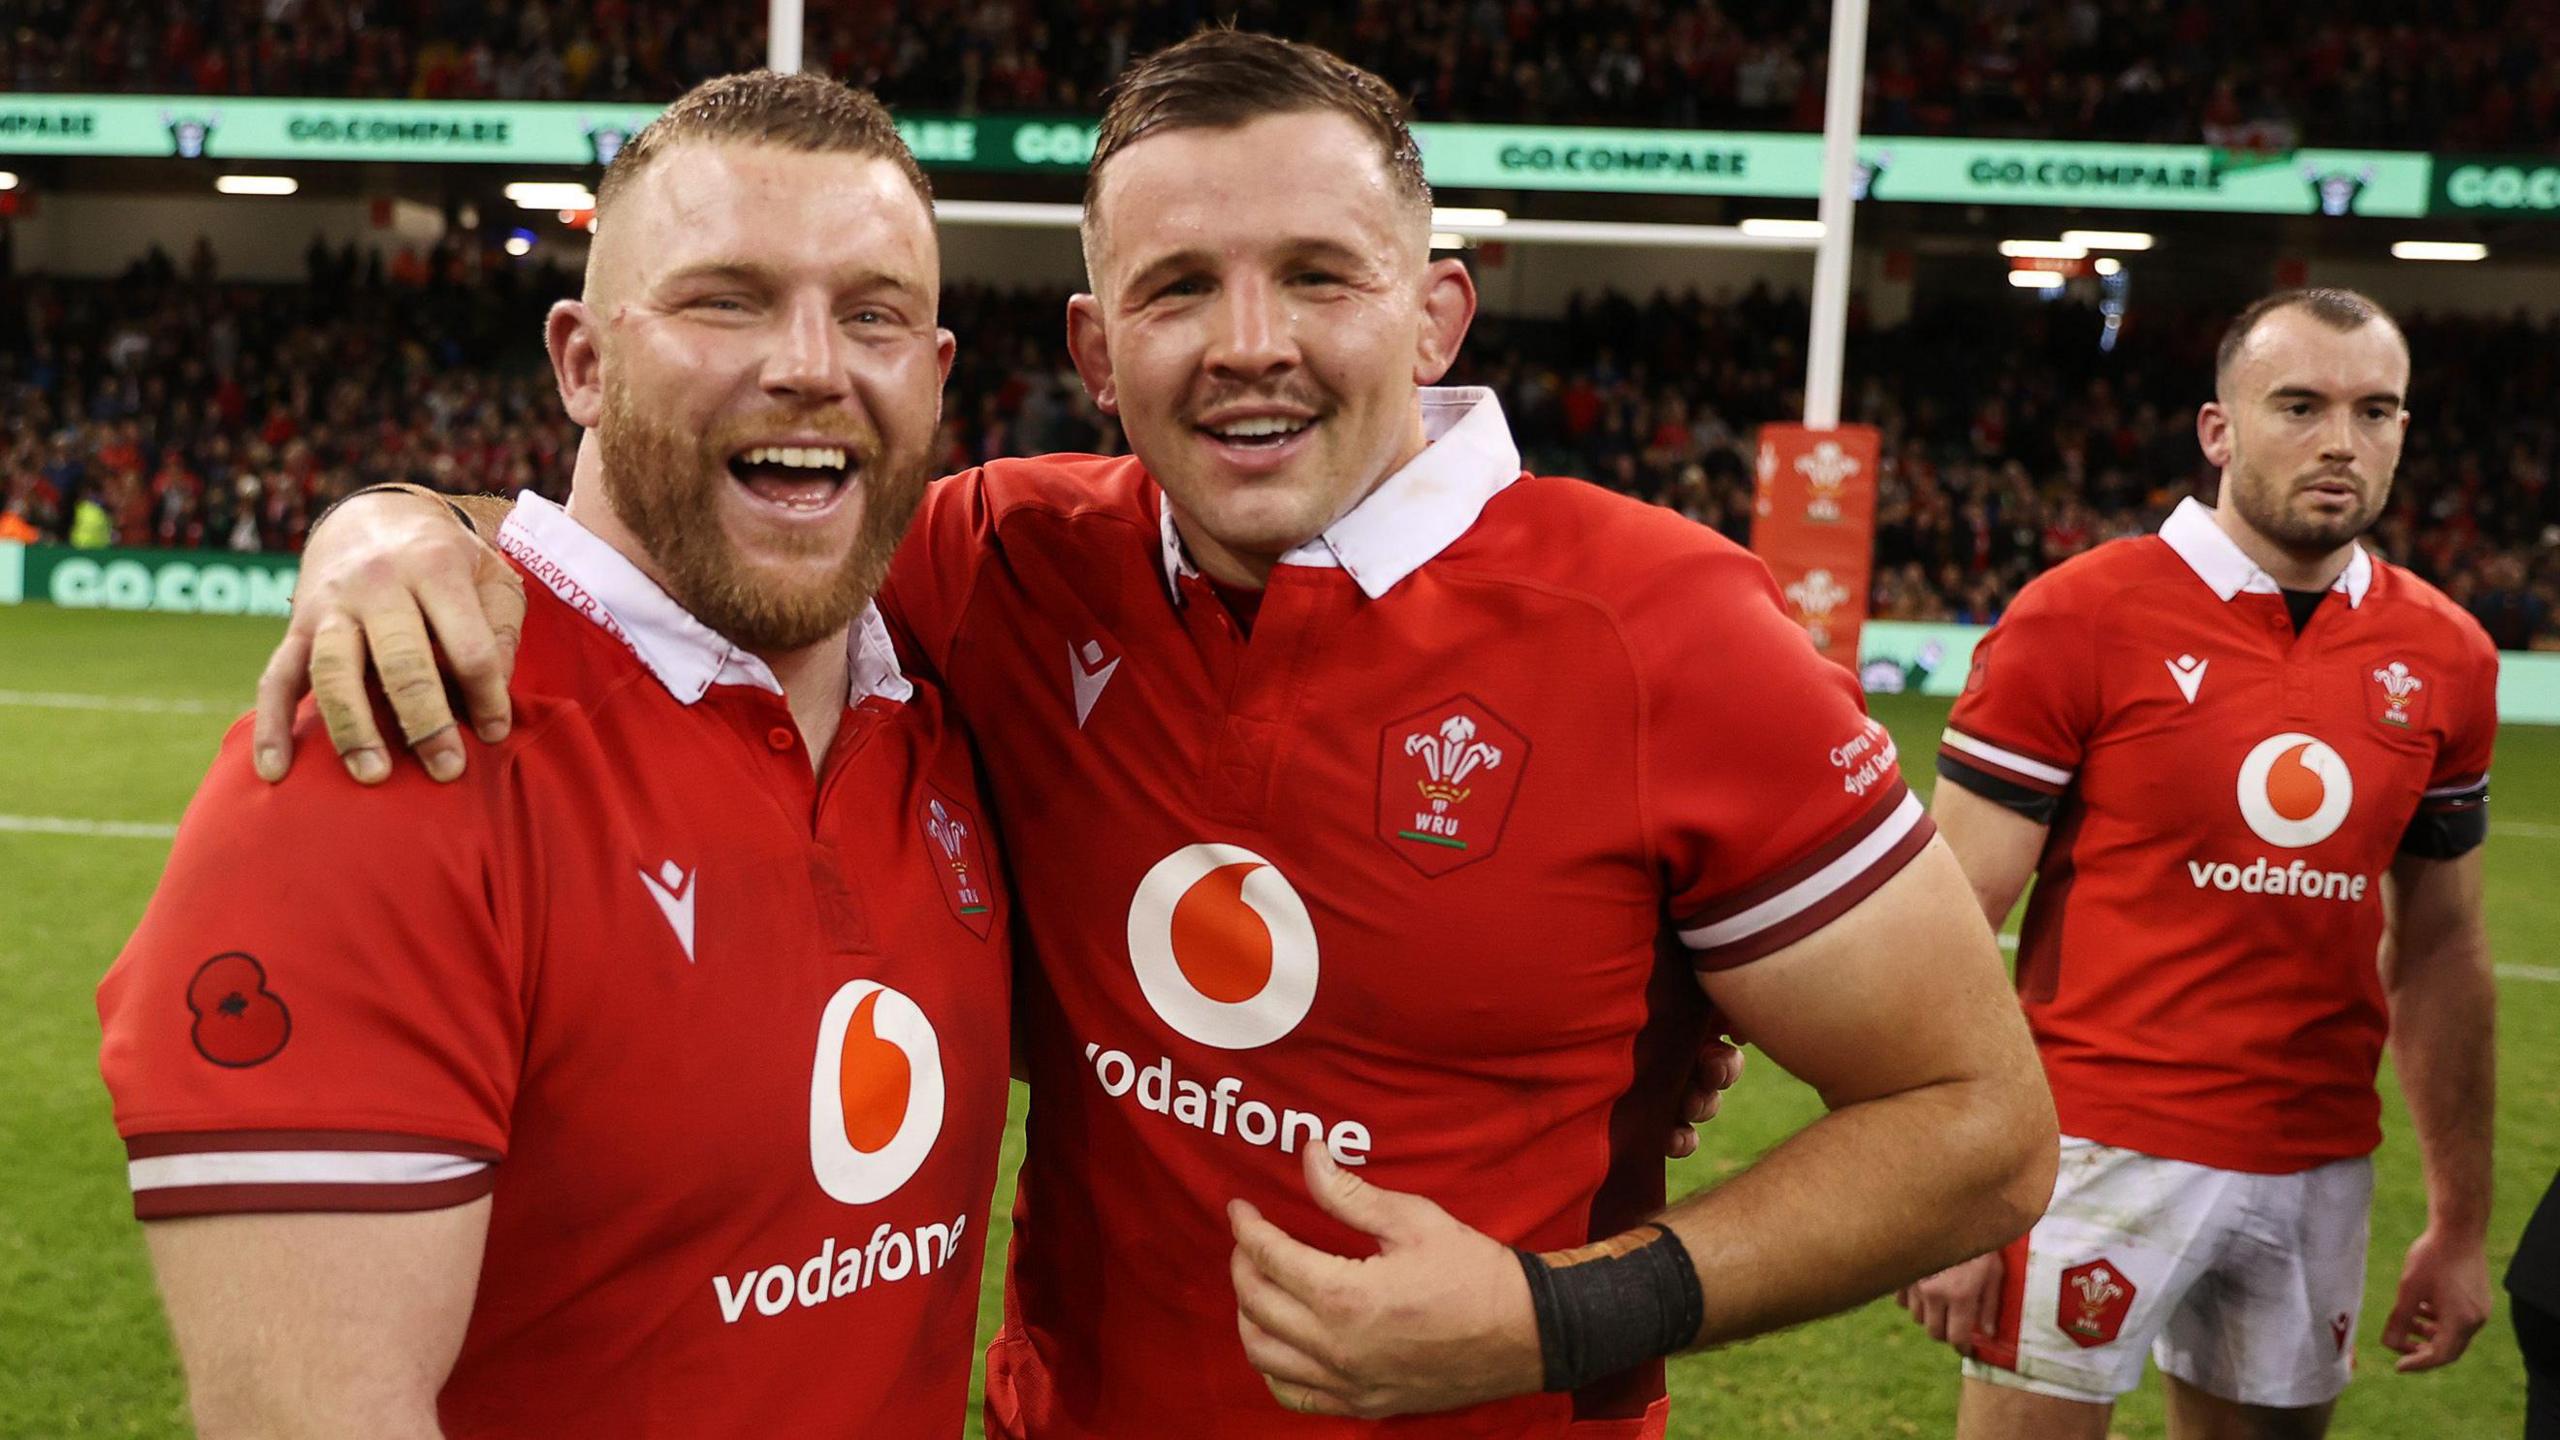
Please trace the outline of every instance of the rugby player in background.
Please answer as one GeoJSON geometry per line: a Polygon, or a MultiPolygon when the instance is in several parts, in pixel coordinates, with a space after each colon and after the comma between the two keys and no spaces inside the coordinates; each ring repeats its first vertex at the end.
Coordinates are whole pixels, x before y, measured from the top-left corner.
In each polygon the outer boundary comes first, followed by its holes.
{"type": "MultiPolygon", "coordinates": [[[[883,598],[912,658],[974,715],[1027,926],[1022,1038],[1033,1094],[1004,1325],[988,1356],[988,1429],[1001,1437],[1367,1434],[1351,1414],[1460,1409],[1395,1434],[1629,1436],[1663,1433],[1662,1355],[1835,1311],[2024,1230],[2050,1181],[2053,1117],[1987,927],[1846,674],[1816,657],[1751,556],[1677,516],[1575,481],[1530,477],[1490,392],[1439,388],[1476,308],[1465,267],[1428,256],[1430,197],[1411,135],[1384,83],[1320,49],[1215,30],[1137,63],[1117,84],[1089,178],[1085,241],[1093,291],[1070,302],[1068,343],[1089,391],[1124,423],[1136,455],[1002,460],[934,487],[883,598]],[[1834,1109],[1742,1176],[1651,1224],[1665,1197],[1660,1145],[1711,1000],[1834,1109]],[[1283,1234],[1335,1251],[1387,1249],[1310,1306],[1237,1252],[1281,1266],[1283,1234]]],[[[331,525],[312,550],[297,632],[333,615],[410,609],[411,556],[464,576],[451,521],[430,501],[385,498],[331,525]]],[[[327,712],[362,713],[361,666],[322,678],[327,712]]],[[[385,670],[389,689],[441,700],[422,655],[385,670]]],[[[265,687],[272,705],[300,681],[291,639],[265,687]]]]}
{"type": "Polygon", "coordinates": [[[2351,1373],[2379,1122],[2375,1073],[2388,1037],[2426,1169],[2428,1227],[2410,1249],[2381,1341],[2412,1372],[2455,1361],[2487,1318],[2494,990],[2480,890],[2498,661],[2485,632],[2437,590],[2356,544],[2386,504],[2408,421],[2409,354],[2398,326],[2366,296],[2316,288],[2277,293],[2246,309],[2226,330],[2198,438],[2223,477],[2216,506],[2187,499],[2156,536],[2104,545],[2035,579],[1982,642],[1940,748],[1936,817],[1994,924],[2005,919],[2032,873],[2038,881],[2021,932],[2016,981],[2062,1115],[2061,1173],[2050,1211],[2027,1238],[1914,1285],[1902,1297],[1922,1324],[1967,1355],[1959,1432],[1967,1440],[2103,1440],[2115,1398],[2137,1383],[2147,1352],[2165,1373],[2175,1437],[2318,1437],[2351,1373]]]}

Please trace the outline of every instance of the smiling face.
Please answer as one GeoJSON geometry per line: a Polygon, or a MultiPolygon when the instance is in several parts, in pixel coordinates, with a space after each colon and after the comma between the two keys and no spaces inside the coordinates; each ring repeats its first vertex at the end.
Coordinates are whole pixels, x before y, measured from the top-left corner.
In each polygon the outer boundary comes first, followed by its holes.
{"type": "Polygon", "coordinates": [[[561,305],[552,316],[552,350],[571,418],[595,431],[610,516],[637,544],[653,577],[698,620],[753,652],[798,650],[841,630],[869,601],[920,498],[954,341],[936,325],[938,256],[931,216],[912,182],[889,159],[724,140],[676,145],[631,179],[599,226],[584,301],[561,305]]]}
{"type": "Polygon", "coordinates": [[[2379,317],[2342,332],[2298,305],[2271,311],[2256,323],[2218,379],[2218,398],[2199,413],[2199,436],[2207,457],[2223,469],[2223,495],[2251,530],[2297,561],[2312,561],[2334,553],[2372,525],[2387,502],[2410,416],[2404,406],[2411,366],[2405,341],[2395,326],[2379,317]]]}
{"type": "Polygon", "coordinates": [[[1069,340],[1080,373],[1099,406],[1120,418],[1135,453],[1164,490],[1195,559],[1220,579],[1258,584],[1280,554],[1313,538],[1424,447],[1418,387],[1445,374],[1475,308],[1472,285],[1458,261],[1428,261],[1428,205],[1395,187],[1376,139],[1349,116],[1320,109],[1266,115],[1239,125],[1158,130],[1112,155],[1096,181],[1086,254],[1095,292],[1070,301],[1069,340]]]}

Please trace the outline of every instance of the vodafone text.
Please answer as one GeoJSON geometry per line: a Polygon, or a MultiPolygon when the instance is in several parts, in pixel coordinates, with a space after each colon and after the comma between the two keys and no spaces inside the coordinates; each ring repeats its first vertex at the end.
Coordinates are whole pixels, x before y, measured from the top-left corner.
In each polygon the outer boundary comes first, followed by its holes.
{"type": "Polygon", "coordinates": [[[1341,1121],[1328,1128],[1319,1116],[1292,1108],[1275,1109],[1261,1100],[1239,1099],[1243,1082],[1233,1077],[1222,1077],[1208,1085],[1174,1076],[1170,1056],[1142,1068],[1128,1054],[1089,1043],[1084,1051],[1105,1094],[1117,1099],[1134,1090],[1141,1108],[1215,1135],[1231,1133],[1248,1145],[1267,1148],[1276,1142],[1282,1153],[1295,1153],[1300,1140],[1322,1140],[1337,1162],[1350,1167],[1364,1164],[1372,1144],[1370,1132],[1358,1121],[1341,1121]]]}
{"type": "Polygon", "coordinates": [[[780,1263],[748,1271],[735,1278],[716,1274],[713,1279],[724,1323],[738,1323],[751,1301],[757,1313],[772,1317],[793,1306],[812,1307],[874,1285],[929,1274],[952,1259],[965,1231],[966,1215],[958,1215],[948,1224],[927,1224],[909,1233],[880,1223],[864,1245],[839,1248],[835,1236],[826,1237],[818,1253],[795,1266],[780,1263]]]}
{"type": "Polygon", "coordinates": [[[2187,864],[2195,888],[2359,902],[2366,896],[2369,876],[2311,869],[2299,858],[2281,866],[2263,855],[2245,867],[2232,863],[2189,860],[2187,864]]]}

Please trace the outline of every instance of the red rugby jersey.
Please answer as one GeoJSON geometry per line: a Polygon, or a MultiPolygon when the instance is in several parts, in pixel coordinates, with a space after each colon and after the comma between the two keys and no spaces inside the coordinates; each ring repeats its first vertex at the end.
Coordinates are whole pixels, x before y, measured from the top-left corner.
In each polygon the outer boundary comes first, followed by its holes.
{"type": "Polygon", "coordinates": [[[891,581],[889,608],[971,716],[1021,896],[1031,967],[1021,981],[1032,1101],[1004,1329],[989,1354],[989,1429],[996,1436],[1638,1435],[1661,1427],[1660,1366],[1569,1396],[1544,1396],[1380,1425],[1286,1414],[1248,1366],[1236,1335],[1225,1202],[1240,1195],[1310,1244],[1361,1254],[1372,1247],[1319,1212],[1304,1193],[1297,1148],[1322,1141],[1380,1185],[1426,1194],[1501,1241],[1543,1249],[1620,1232],[1663,1204],[1662,1145],[1704,1007],[1691,967],[1739,965],[1812,931],[1884,882],[1932,833],[1849,675],[1815,656],[1756,559],[1693,522],[1572,480],[1526,478],[1497,403],[1484,391],[1431,391],[1426,452],[1272,574],[1247,638],[1185,558],[1154,484],[1133,459],[1004,460],[934,487],[891,581]]]}
{"type": "Polygon", "coordinates": [[[2245,1172],[2286,1173],[2369,1152],[2380,1142],[2375,1076],[2389,1021],[2377,965],[2384,875],[2418,811],[2483,805],[2495,727],[2496,652],[2478,624],[2428,584],[2360,549],[2298,636],[2278,588],[2192,499],[2155,536],[2106,544],[2033,580],[1981,644],[1941,746],[1952,780],[1977,772],[2061,798],[2020,935],[2018,982],[2067,1133],[2155,1155],[2245,1172]]]}
{"type": "Polygon", "coordinates": [[[531,584],[511,737],[446,786],[405,765],[379,794],[350,782],[306,714],[295,775],[272,789],[249,772],[246,721],[235,728],[187,816],[148,914],[99,990],[106,1072],[143,1219],[232,1212],[427,1209],[494,1197],[468,1335],[439,1401],[446,1434],[461,1436],[957,1435],[965,1415],[982,1245],[1007,1097],[1008,918],[965,744],[933,690],[908,685],[875,614],[857,628],[853,694],[818,774],[769,669],[687,616],[623,557],[556,508],[527,497],[502,541],[531,584]]]}

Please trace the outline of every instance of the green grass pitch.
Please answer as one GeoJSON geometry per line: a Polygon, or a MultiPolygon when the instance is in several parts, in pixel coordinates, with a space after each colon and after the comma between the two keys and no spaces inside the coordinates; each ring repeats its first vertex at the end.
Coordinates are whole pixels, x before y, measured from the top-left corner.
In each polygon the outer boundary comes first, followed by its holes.
{"type": "MultiPolygon", "coordinates": [[[[167,1436],[186,1433],[181,1384],[152,1289],[95,1060],[94,985],[141,912],[167,851],[155,828],[176,820],[277,633],[274,622],[66,611],[0,607],[0,1038],[0,1331],[0,1437],[167,1436]],[[31,826],[45,820],[131,823],[140,834],[73,834],[31,826]]],[[[2490,919],[2501,965],[2497,1215],[2491,1232],[2492,1263],[2502,1269],[2529,1207],[2560,1161],[2560,886],[2560,730],[2512,728],[2501,736],[2488,881],[2490,919]]],[[[1868,1437],[1950,1435],[1957,1387],[1953,1361],[1888,1302],[1846,1316],[1674,1365],[1674,1435],[1868,1437]]],[[[2389,1097],[2357,1376],[2333,1434],[2406,1440],[2499,1440],[2520,1432],[2521,1370],[2503,1311],[2458,1366],[2428,1376],[2395,1376],[2377,1341],[2404,1249],[2424,1218],[2414,1144],[2395,1092],[2389,1097]]],[[[1763,1061],[1729,1099],[1698,1157],[1671,1167],[1674,1188],[1685,1192],[1738,1169],[1817,1112],[1809,1092],[1763,1061]]],[[[1895,698],[1878,702],[1923,787],[1944,702],[1895,698]]],[[[2163,1435],[2157,1378],[2119,1407],[2116,1431],[2127,1440],[2163,1435]]],[[[1019,1129],[1010,1132],[989,1254],[1000,1257],[1019,1129]]],[[[993,1326],[998,1276],[990,1265],[982,1324],[993,1326]]]]}

